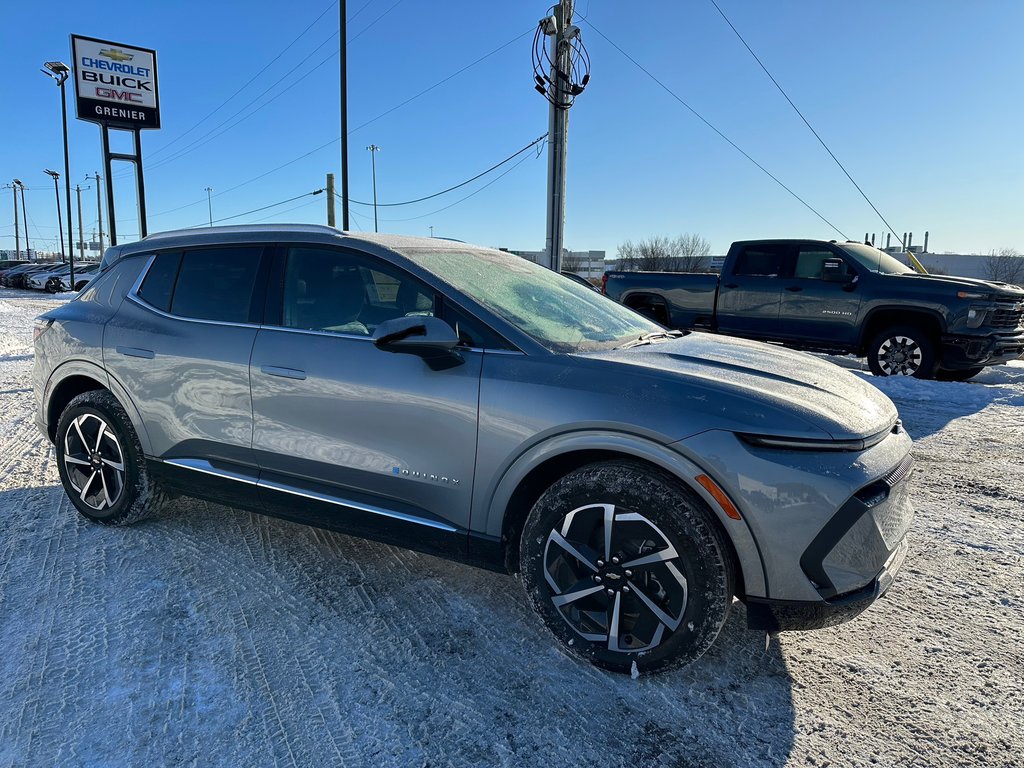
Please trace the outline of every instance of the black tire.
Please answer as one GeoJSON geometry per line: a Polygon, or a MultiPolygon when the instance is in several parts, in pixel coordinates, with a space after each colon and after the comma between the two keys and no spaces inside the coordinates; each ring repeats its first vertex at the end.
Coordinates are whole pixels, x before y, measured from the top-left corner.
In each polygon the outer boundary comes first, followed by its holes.
{"type": "Polygon", "coordinates": [[[875,376],[905,375],[923,379],[934,378],[937,363],[936,352],[936,343],[932,336],[920,327],[908,325],[890,327],[876,334],[869,343],[867,349],[867,358],[870,369],[875,376]]]}
{"type": "Polygon", "coordinates": [[[72,503],[80,513],[91,521],[110,526],[127,525],[156,514],[170,498],[160,490],[149,474],[139,440],[127,414],[115,397],[107,390],[94,390],[83,393],[72,399],[61,415],[56,432],[56,450],[58,469],[62,483],[72,503]]]}
{"type": "Polygon", "coordinates": [[[971,368],[954,370],[940,369],[936,372],[936,379],[941,381],[962,382],[969,380],[984,370],[985,366],[971,368]]]}
{"type": "Polygon", "coordinates": [[[520,577],[532,604],[568,653],[615,672],[649,672],[682,666],[697,659],[710,648],[728,617],[734,589],[734,562],[729,544],[702,500],[681,482],[648,466],[630,461],[607,461],[579,468],[555,483],[537,501],[524,524],[520,553],[520,577]],[[605,524],[611,504],[611,547],[605,541],[605,524]],[[584,594],[556,606],[555,600],[580,593],[584,594]],[[560,541],[570,541],[571,552],[560,541]],[[656,562],[634,562],[655,557],[656,562]]]}

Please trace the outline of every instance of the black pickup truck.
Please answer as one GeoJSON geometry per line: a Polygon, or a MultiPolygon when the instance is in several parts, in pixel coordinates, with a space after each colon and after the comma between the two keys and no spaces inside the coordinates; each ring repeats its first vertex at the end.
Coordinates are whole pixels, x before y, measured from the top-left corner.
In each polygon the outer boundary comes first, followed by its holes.
{"type": "Polygon", "coordinates": [[[802,349],[865,356],[874,374],[965,380],[989,366],[1024,356],[1024,287],[967,278],[920,274],[878,249],[856,242],[801,240],[760,240],[733,242],[720,274],[612,271],[605,274],[603,290],[609,296],[673,329],[701,329],[730,335],[775,342],[802,349]]]}

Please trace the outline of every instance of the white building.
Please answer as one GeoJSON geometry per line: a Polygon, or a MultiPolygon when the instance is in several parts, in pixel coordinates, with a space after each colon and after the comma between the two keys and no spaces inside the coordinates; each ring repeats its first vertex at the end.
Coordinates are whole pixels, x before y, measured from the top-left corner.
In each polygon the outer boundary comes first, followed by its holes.
{"type": "MultiPolygon", "coordinates": [[[[606,262],[606,252],[602,250],[578,251],[571,251],[563,249],[562,269],[592,280],[600,280],[605,271],[614,268],[613,262],[606,262]]],[[[547,265],[548,251],[527,251],[504,248],[500,248],[500,250],[520,256],[532,262],[547,265]]]]}

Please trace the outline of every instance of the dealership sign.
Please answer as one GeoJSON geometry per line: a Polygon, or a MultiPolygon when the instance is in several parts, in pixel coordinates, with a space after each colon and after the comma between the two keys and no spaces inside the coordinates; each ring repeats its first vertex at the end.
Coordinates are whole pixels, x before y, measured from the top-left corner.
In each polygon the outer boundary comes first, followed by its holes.
{"type": "Polygon", "coordinates": [[[78,119],[105,124],[111,127],[130,129],[159,129],[160,123],[156,51],[87,37],[71,35],[77,114],[78,119]]]}

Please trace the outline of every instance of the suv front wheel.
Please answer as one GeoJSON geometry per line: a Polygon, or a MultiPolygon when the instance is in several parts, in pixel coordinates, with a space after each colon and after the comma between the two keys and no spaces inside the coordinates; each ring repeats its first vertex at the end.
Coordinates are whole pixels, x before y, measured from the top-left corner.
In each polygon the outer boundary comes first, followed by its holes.
{"type": "Polygon", "coordinates": [[[523,584],[536,610],[570,653],[602,667],[619,672],[647,672],[684,665],[700,657],[714,642],[727,617],[733,594],[733,562],[730,550],[704,502],[680,482],[640,463],[613,461],[584,466],[557,481],[536,502],[525,523],[521,542],[520,571],[523,584]]]}
{"type": "Polygon", "coordinates": [[[167,496],[160,491],[149,475],[139,440],[125,410],[108,390],[92,390],[73,398],[60,416],[56,436],[56,452],[59,475],[65,490],[77,510],[90,520],[106,525],[126,525],[148,517],[158,511],[167,501],[167,496]]]}

